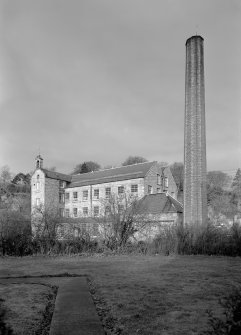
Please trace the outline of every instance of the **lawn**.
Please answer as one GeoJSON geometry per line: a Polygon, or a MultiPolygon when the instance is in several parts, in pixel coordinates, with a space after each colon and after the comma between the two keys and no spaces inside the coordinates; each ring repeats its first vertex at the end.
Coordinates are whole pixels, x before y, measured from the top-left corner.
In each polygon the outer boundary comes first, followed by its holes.
{"type": "Polygon", "coordinates": [[[44,320],[49,316],[45,313],[49,311],[45,308],[53,309],[55,296],[53,290],[50,286],[33,283],[32,284],[18,283],[13,283],[8,285],[9,284],[0,285],[0,334],[11,334],[11,333],[20,335],[47,334],[49,329],[49,324],[48,320],[44,320]]]}
{"type": "Polygon", "coordinates": [[[78,256],[72,257],[40,257],[6,258],[0,259],[0,277],[51,275],[65,273],[87,275],[92,293],[101,319],[110,334],[144,334],[148,335],[167,334],[173,335],[199,334],[209,328],[207,310],[211,310],[219,317],[223,312],[218,300],[229,294],[233,287],[241,287],[241,258],[194,256],[158,256],[105,256],[82,257],[78,256]]]}

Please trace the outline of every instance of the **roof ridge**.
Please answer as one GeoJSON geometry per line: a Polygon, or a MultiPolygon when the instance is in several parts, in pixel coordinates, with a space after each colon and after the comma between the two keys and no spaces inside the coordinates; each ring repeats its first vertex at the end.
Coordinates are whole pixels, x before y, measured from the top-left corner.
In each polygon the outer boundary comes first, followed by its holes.
{"type": "Polygon", "coordinates": [[[60,174],[71,177],[71,174],[67,174],[62,172],[54,171],[49,170],[44,168],[41,168],[40,170],[49,172],[53,173],[60,174]]]}
{"type": "Polygon", "coordinates": [[[121,165],[122,166],[113,167],[105,169],[100,169],[95,171],[91,171],[86,173],[82,173],[72,174],[72,176],[83,175],[81,174],[85,175],[88,174],[101,172],[104,171],[112,170],[120,168],[127,168],[127,167],[139,165],[144,164],[157,163],[157,161],[148,161],[146,162],[131,164],[123,166],[121,165]]]}

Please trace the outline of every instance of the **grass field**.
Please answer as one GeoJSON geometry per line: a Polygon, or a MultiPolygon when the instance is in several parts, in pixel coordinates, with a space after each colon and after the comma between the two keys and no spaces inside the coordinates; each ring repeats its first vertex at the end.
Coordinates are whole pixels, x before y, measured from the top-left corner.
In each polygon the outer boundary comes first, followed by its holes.
{"type": "Polygon", "coordinates": [[[46,306],[50,307],[49,303],[53,296],[53,290],[49,287],[45,285],[37,284],[14,283],[7,285],[0,285],[1,309],[1,313],[5,312],[1,319],[0,334],[11,334],[11,333],[20,335],[45,334],[49,329],[48,325],[45,321],[46,315],[46,306]]]}
{"type": "Polygon", "coordinates": [[[6,258],[0,259],[0,277],[50,275],[66,273],[87,275],[93,297],[97,305],[97,309],[106,328],[110,334],[141,334],[149,335],[166,334],[170,335],[183,334],[199,334],[209,328],[207,310],[211,310],[219,317],[223,312],[218,300],[231,293],[233,287],[241,287],[241,258],[194,256],[157,256],[114,256],[104,257],[100,256],[86,257],[40,257],[6,258]]]}

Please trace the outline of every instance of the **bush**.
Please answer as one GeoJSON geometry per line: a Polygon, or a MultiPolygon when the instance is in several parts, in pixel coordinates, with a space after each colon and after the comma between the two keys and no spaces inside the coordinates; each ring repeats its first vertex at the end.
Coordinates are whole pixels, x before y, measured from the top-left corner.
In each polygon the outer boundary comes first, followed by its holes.
{"type": "Polygon", "coordinates": [[[235,224],[230,228],[221,228],[209,223],[205,229],[196,235],[195,240],[194,238],[193,231],[189,228],[185,228],[181,226],[177,229],[178,243],[178,247],[177,249],[179,254],[197,254],[216,255],[237,256],[241,256],[241,227],[235,224]]]}
{"type": "Polygon", "coordinates": [[[76,238],[63,240],[55,240],[46,238],[43,236],[36,238],[32,241],[32,252],[35,254],[61,255],[66,254],[71,254],[90,253],[94,253],[102,251],[97,241],[91,240],[88,236],[80,238],[76,238]]]}
{"type": "Polygon", "coordinates": [[[209,318],[210,330],[202,333],[204,335],[237,335],[241,334],[241,287],[232,289],[232,293],[227,296],[219,301],[224,311],[223,317],[218,317],[214,316],[213,312],[207,311],[209,318]]]}

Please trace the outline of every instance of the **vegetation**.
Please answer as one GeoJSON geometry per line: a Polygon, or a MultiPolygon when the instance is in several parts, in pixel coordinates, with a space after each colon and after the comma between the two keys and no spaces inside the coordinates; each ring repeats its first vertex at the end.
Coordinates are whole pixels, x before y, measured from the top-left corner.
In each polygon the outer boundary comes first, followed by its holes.
{"type": "Polygon", "coordinates": [[[178,189],[178,192],[183,192],[183,188],[184,174],[184,167],[183,163],[179,162],[176,162],[171,165],[170,164],[170,169],[174,178],[176,184],[178,189]]]}
{"type": "MultiPolygon", "coordinates": [[[[13,277],[29,275],[33,276],[74,274],[88,276],[91,291],[99,314],[107,334],[112,335],[116,334],[125,335],[135,334],[150,335],[158,335],[163,333],[167,335],[183,335],[190,334],[197,335],[212,329],[209,319],[209,312],[212,311],[214,317],[225,320],[225,307],[219,304],[219,301],[232,294],[232,286],[239,288],[241,284],[241,275],[240,258],[196,256],[181,256],[171,255],[167,256],[153,255],[98,255],[94,255],[90,257],[45,257],[39,256],[19,258],[9,257],[1,258],[1,276],[9,276],[13,277]]],[[[21,311],[23,301],[19,298],[23,290],[15,290],[15,300],[16,316],[13,320],[17,320],[17,308],[21,311]]]]}
{"type": "MultiPolygon", "coordinates": [[[[31,232],[30,215],[29,178],[22,174],[15,176],[15,183],[11,183],[12,177],[9,167],[4,166],[0,174],[1,195],[0,210],[0,254],[16,255],[21,256],[31,254],[56,254],[116,252],[131,253],[146,253],[151,254],[155,253],[168,254],[176,253],[183,254],[192,254],[223,255],[234,256],[241,255],[241,229],[238,223],[240,212],[241,186],[241,171],[238,170],[232,184],[229,177],[224,173],[217,171],[209,172],[207,176],[208,184],[208,197],[210,221],[205,231],[199,234],[196,240],[192,243],[192,236],[193,232],[181,226],[163,227],[161,234],[151,242],[141,241],[137,242],[133,237],[137,232],[144,230],[147,222],[143,215],[138,214],[138,202],[126,194],[116,197],[112,194],[103,205],[108,211],[98,221],[102,238],[97,241],[93,239],[88,231],[80,231],[77,236],[73,233],[77,222],[68,222],[72,232],[59,238],[62,222],[57,210],[37,208],[38,219],[33,232],[36,238],[32,239],[31,232]],[[233,224],[226,225],[228,221],[233,220],[233,224]],[[227,184],[232,185],[228,191],[227,184]]],[[[183,167],[182,163],[174,163],[171,168],[180,191],[182,189],[183,167]]]]}
{"type": "Polygon", "coordinates": [[[55,298],[57,293],[57,288],[43,283],[33,283],[29,284],[25,283],[6,283],[0,286],[0,293],[1,297],[0,302],[0,334],[6,335],[15,334],[24,334],[28,335],[33,334],[40,334],[44,335],[49,333],[50,323],[53,314],[55,298]]]}
{"type": "Polygon", "coordinates": [[[132,165],[134,164],[147,162],[147,159],[144,158],[140,156],[129,156],[122,164],[122,166],[132,165]]]}
{"type": "Polygon", "coordinates": [[[92,161],[87,161],[76,165],[72,173],[72,174],[76,174],[81,173],[79,174],[91,172],[93,171],[97,171],[100,170],[101,167],[100,164],[97,163],[92,161]]]}

